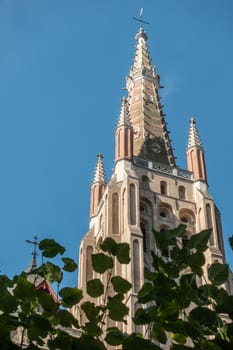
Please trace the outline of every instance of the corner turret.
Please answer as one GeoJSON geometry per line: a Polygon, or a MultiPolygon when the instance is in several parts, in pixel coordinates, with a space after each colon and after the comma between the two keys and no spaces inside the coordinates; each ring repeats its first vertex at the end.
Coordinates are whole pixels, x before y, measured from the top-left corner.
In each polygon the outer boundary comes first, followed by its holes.
{"type": "Polygon", "coordinates": [[[122,100],[119,118],[115,134],[115,162],[116,162],[122,159],[132,160],[133,154],[133,128],[132,128],[129,116],[127,97],[123,97],[122,100]]]}
{"type": "Polygon", "coordinates": [[[189,134],[188,139],[188,145],[186,154],[187,160],[187,166],[189,171],[193,172],[193,178],[196,182],[196,180],[207,182],[206,169],[205,162],[204,151],[198,131],[195,119],[192,117],[190,120],[189,134]]]}
{"type": "Polygon", "coordinates": [[[101,199],[103,193],[105,189],[106,185],[105,173],[103,163],[103,155],[99,153],[97,156],[97,162],[94,174],[94,177],[91,188],[91,194],[90,213],[90,217],[96,216],[98,208],[99,203],[101,199]]]}

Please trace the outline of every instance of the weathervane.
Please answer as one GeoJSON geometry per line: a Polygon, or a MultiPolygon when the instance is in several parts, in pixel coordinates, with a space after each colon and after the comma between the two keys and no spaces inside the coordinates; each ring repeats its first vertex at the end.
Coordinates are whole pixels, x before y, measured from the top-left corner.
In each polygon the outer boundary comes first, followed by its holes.
{"type": "Polygon", "coordinates": [[[36,263],[36,259],[37,253],[36,249],[39,244],[38,241],[37,243],[38,237],[36,236],[34,236],[34,241],[28,240],[26,240],[27,243],[35,245],[34,246],[34,248],[32,254],[34,263],[35,261],[36,263]]]}
{"type": "Polygon", "coordinates": [[[140,11],[139,18],[137,18],[133,17],[133,19],[141,23],[142,25],[142,23],[147,24],[149,25],[150,23],[143,20],[142,18],[143,12],[143,8],[141,8],[140,11]]]}

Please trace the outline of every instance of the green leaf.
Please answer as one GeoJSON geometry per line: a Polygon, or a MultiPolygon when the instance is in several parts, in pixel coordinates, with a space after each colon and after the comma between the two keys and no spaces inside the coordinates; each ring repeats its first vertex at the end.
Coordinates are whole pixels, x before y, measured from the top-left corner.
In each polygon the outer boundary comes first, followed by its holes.
{"type": "Polygon", "coordinates": [[[122,264],[128,264],[130,262],[130,258],[129,254],[130,248],[128,243],[118,243],[116,249],[116,256],[118,261],[122,264]]]}
{"type": "Polygon", "coordinates": [[[138,293],[138,302],[143,304],[151,301],[154,300],[154,289],[151,283],[144,283],[144,284],[141,289],[138,293]]]}
{"type": "Polygon", "coordinates": [[[162,232],[159,232],[155,230],[152,230],[156,243],[157,248],[160,249],[161,253],[164,249],[168,248],[169,245],[174,244],[174,239],[181,236],[185,234],[186,228],[186,226],[182,224],[177,227],[177,228],[169,230],[166,230],[162,232]]]}
{"type": "Polygon", "coordinates": [[[204,254],[200,251],[198,251],[188,256],[188,260],[187,258],[188,263],[191,267],[192,269],[192,266],[197,266],[199,267],[204,265],[205,263],[205,259],[204,254]]]}
{"type": "Polygon", "coordinates": [[[87,334],[82,334],[80,338],[76,338],[74,341],[72,349],[83,350],[106,350],[106,348],[103,343],[104,342],[100,341],[97,337],[97,339],[92,336],[86,335],[87,334]]]}
{"type": "Polygon", "coordinates": [[[51,315],[56,315],[57,310],[58,306],[54,301],[54,300],[51,295],[47,293],[43,290],[38,289],[36,293],[38,300],[38,304],[42,307],[44,312],[46,312],[51,315]]]}
{"type": "Polygon", "coordinates": [[[92,322],[87,322],[83,328],[86,334],[89,336],[97,337],[101,335],[103,332],[100,327],[96,324],[92,322]]]}
{"type": "Polygon", "coordinates": [[[161,327],[158,326],[158,324],[154,323],[153,326],[151,333],[151,335],[152,339],[153,339],[161,343],[162,344],[166,344],[167,340],[167,338],[166,334],[161,327]]]}
{"type": "Polygon", "coordinates": [[[197,321],[201,324],[207,326],[212,326],[216,321],[216,313],[208,308],[204,307],[199,307],[199,306],[193,309],[192,309],[189,315],[189,318],[191,318],[197,321]]]}
{"type": "Polygon", "coordinates": [[[95,321],[99,313],[102,309],[102,307],[100,306],[96,306],[95,304],[88,301],[87,301],[81,305],[81,307],[85,313],[86,316],[89,321],[95,321]]]}
{"type": "Polygon", "coordinates": [[[188,346],[177,344],[173,344],[172,347],[173,350],[190,350],[190,347],[188,346]]]}
{"type": "Polygon", "coordinates": [[[108,252],[114,255],[116,254],[116,248],[117,244],[114,239],[110,238],[112,237],[107,237],[100,246],[101,248],[104,252],[108,252]]]}
{"type": "Polygon", "coordinates": [[[124,336],[122,332],[116,327],[112,327],[107,329],[107,334],[105,338],[105,340],[109,345],[116,346],[122,344],[125,337],[124,336]]]}
{"type": "Polygon", "coordinates": [[[220,285],[224,283],[228,278],[229,273],[229,269],[227,264],[213,263],[208,269],[208,277],[211,282],[215,285],[220,285]]]}
{"type": "Polygon", "coordinates": [[[61,296],[62,300],[62,305],[64,305],[66,307],[71,307],[76,304],[78,304],[83,297],[82,292],[81,290],[77,288],[65,287],[60,290],[59,295],[61,296]]]}
{"type": "Polygon", "coordinates": [[[155,344],[153,344],[150,340],[144,339],[137,334],[134,333],[124,339],[123,344],[122,350],[139,350],[137,349],[144,350],[160,350],[161,348],[155,344]]]}
{"type": "Polygon", "coordinates": [[[206,229],[208,230],[204,230],[197,234],[192,235],[188,241],[186,247],[190,249],[194,249],[201,250],[203,251],[207,249],[208,240],[209,240],[211,233],[211,229],[206,229]]]}
{"type": "Polygon", "coordinates": [[[98,279],[95,279],[87,281],[87,287],[86,287],[88,295],[94,298],[98,297],[104,293],[104,286],[102,282],[98,279]]]}
{"type": "Polygon", "coordinates": [[[73,259],[69,258],[65,257],[67,258],[62,258],[62,260],[64,263],[63,270],[69,272],[73,272],[77,269],[77,265],[73,259]]]}
{"type": "Polygon", "coordinates": [[[99,253],[95,254],[92,254],[92,261],[93,269],[97,272],[103,274],[106,270],[114,268],[113,267],[113,261],[112,257],[110,257],[106,255],[103,253],[99,253]]]}
{"type": "Polygon", "coordinates": [[[13,312],[17,311],[18,306],[18,302],[17,298],[7,291],[3,291],[5,292],[1,293],[0,300],[0,309],[2,312],[9,313],[13,313],[13,312]]]}
{"type": "Polygon", "coordinates": [[[216,311],[219,313],[225,313],[229,314],[233,313],[233,295],[226,295],[221,304],[216,306],[216,311]]]}
{"type": "Polygon", "coordinates": [[[36,290],[35,285],[28,281],[25,276],[21,275],[23,276],[19,276],[17,280],[16,286],[14,289],[14,294],[17,299],[24,300],[32,298],[36,296],[36,290]]]}
{"type": "Polygon", "coordinates": [[[52,350],[57,350],[55,349],[64,350],[71,350],[72,348],[72,342],[73,344],[72,338],[69,334],[63,331],[59,330],[58,330],[56,335],[57,336],[51,339],[48,339],[48,348],[52,350]]]}
{"type": "Polygon", "coordinates": [[[50,283],[58,282],[59,284],[62,280],[63,276],[63,274],[59,266],[54,264],[50,262],[48,262],[43,264],[35,271],[37,272],[42,276],[43,276],[46,281],[50,283]]]}
{"type": "Polygon", "coordinates": [[[181,344],[185,344],[187,339],[187,337],[182,334],[177,333],[173,333],[172,335],[172,339],[176,341],[177,343],[181,344]]]}
{"type": "Polygon", "coordinates": [[[111,282],[113,286],[115,292],[120,293],[126,293],[132,288],[132,284],[123,278],[119,276],[115,276],[111,278],[111,282]]]}
{"type": "Polygon", "coordinates": [[[45,239],[39,242],[39,249],[42,250],[42,255],[45,257],[52,258],[59,254],[61,254],[61,255],[65,252],[65,248],[52,239],[45,239]]]}
{"type": "Polygon", "coordinates": [[[138,309],[137,309],[135,313],[135,317],[133,319],[134,323],[138,325],[149,324],[151,322],[151,318],[148,312],[147,313],[147,309],[140,308],[138,309]]]}
{"type": "Polygon", "coordinates": [[[107,302],[107,307],[109,310],[109,316],[112,320],[119,321],[123,321],[124,317],[127,315],[128,315],[129,308],[124,305],[121,301],[115,298],[112,299],[107,302]]]}
{"type": "Polygon", "coordinates": [[[59,324],[62,326],[66,327],[70,327],[74,326],[74,327],[78,328],[79,326],[77,319],[71,314],[72,313],[66,310],[59,310],[57,315],[59,320],[59,324]]]}

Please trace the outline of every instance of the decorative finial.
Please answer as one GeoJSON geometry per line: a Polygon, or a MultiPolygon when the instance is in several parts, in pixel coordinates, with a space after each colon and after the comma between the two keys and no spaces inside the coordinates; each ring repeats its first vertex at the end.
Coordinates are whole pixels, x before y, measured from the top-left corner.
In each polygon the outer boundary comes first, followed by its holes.
{"type": "Polygon", "coordinates": [[[200,138],[197,127],[196,126],[196,122],[194,117],[191,117],[190,120],[189,134],[188,139],[188,148],[194,146],[202,147],[201,139],[200,138]]]}
{"type": "Polygon", "coordinates": [[[123,125],[125,125],[129,127],[131,127],[131,124],[129,116],[128,105],[127,99],[124,95],[121,100],[121,105],[119,117],[117,126],[119,127],[123,125]]]}
{"type": "MultiPolygon", "coordinates": [[[[142,23],[147,24],[149,25],[150,23],[145,21],[142,19],[143,13],[143,8],[141,8],[140,11],[139,18],[137,18],[133,17],[133,19],[141,23],[142,24],[142,23]]],[[[142,25],[140,26],[142,27],[142,25]]]]}
{"type": "Polygon", "coordinates": [[[26,240],[27,243],[35,245],[34,246],[34,248],[32,253],[33,259],[32,257],[32,262],[30,266],[31,270],[32,269],[37,267],[36,259],[37,255],[37,250],[36,252],[37,246],[40,244],[37,242],[38,238],[37,236],[34,236],[34,241],[28,240],[26,240]]]}
{"type": "Polygon", "coordinates": [[[105,174],[103,162],[103,155],[100,153],[98,153],[97,156],[97,162],[95,170],[94,175],[93,183],[98,182],[106,183],[104,182],[106,182],[105,178],[105,174]]]}

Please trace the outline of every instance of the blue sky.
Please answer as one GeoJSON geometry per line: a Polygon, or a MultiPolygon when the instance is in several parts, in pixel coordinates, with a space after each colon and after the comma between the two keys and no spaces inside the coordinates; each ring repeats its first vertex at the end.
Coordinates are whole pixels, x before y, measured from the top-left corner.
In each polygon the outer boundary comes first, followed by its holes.
{"type": "MultiPolygon", "coordinates": [[[[0,268],[3,273],[13,275],[25,269],[30,262],[32,248],[24,241],[36,235],[41,239],[48,237],[56,239],[67,248],[67,255],[77,258],[79,242],[88,229],[89,217],[89,200],[90,186],[98,152],[103,152],[106,172],[108,180],[113,166],[114,150],[114,133],[126,76],[133,59],[135,44],[134,36],[139,26],[131,17],[138,16],[140,8],[144,7],[144,19],[151,24],[144,27],[149,36],[148,42],[152,58],[165,88],[161,92],[165,112],[178,165],[186,168],[185,155],[189,117],[195,116],[203,144],[205,148],[209,189],[222,213],[224,236],[227,247],[227,237],[233,234],[232,214],[233,182],[232,178],[233,170],[232,152],[233,148],[232,128],[233,34],[233,2],[229,0],[116,0],[78,0],[0,0],[0,244],[0,268]]],[[[77,273],[64,279],[69,285],[77,284],[77,273]]],[[[232,253],[226,248],[227,260],[233,266],[232,253]]]]}

